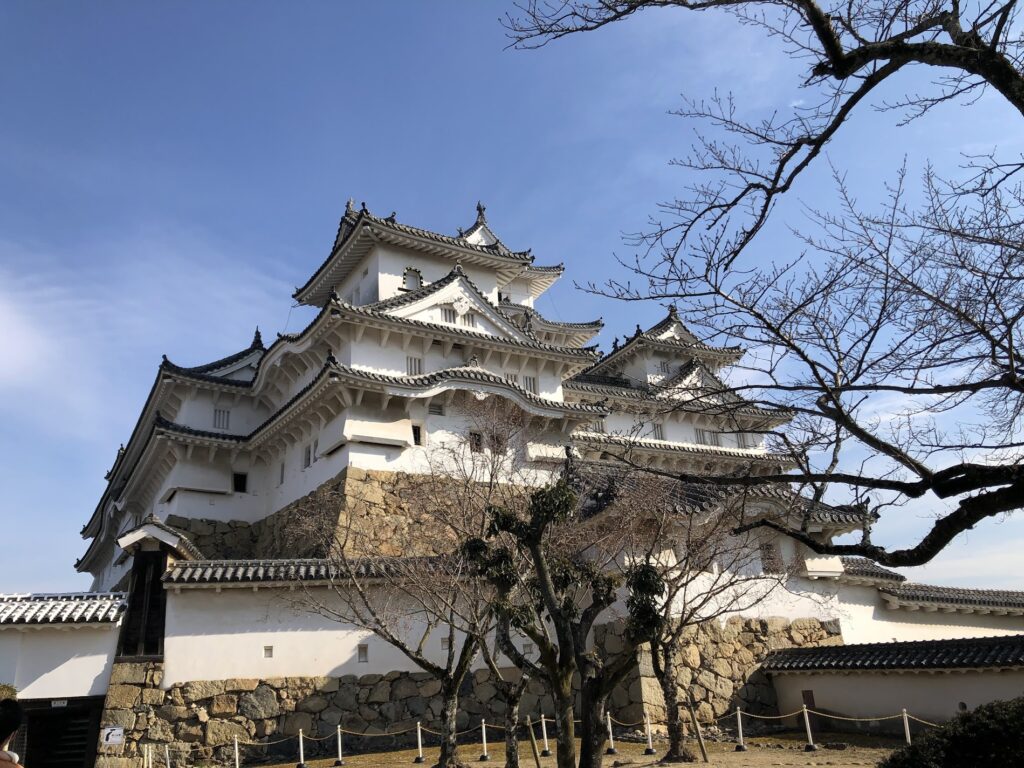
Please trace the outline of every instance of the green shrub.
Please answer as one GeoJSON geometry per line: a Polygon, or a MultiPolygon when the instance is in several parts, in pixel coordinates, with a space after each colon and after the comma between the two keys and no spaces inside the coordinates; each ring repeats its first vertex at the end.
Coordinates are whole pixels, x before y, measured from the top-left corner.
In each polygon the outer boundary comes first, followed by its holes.
{"type": "Polygon", "coordinates": [[[997,701],[960,714],[942,727],[915,736],[912,745],[895,752],[879,764],[879,768],[961,768],[973,766],[991,768],[1024,766],[1024,697],[1003,702],[997,701]]]}

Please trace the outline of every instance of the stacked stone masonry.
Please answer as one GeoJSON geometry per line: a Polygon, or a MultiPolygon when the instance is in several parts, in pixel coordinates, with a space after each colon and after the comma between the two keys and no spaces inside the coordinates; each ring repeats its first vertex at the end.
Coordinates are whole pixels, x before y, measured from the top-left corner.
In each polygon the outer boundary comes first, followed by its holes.
{"type": "MultiPolygon", "coordinates": [[[[362,733],[394,732],[414,728],[416,721],[436,730],[440,724],[440,683],[425,673],[396,672],[358,676],[197,681],[162,688],[162,665],[158,662],[116,662],[104,708],[102,724],[123,727],[126,742],[119,746],[100,746],[97,768],[141,768],[143,744],[153,744],[160,755],[167,744],[178,763],[231,762],[233,742],[274,741],[302,733],[313,738],[330,737],[339,724],[346,730],[362,733]]],[[[700,719],[707,722],[737,706],[758,714],[776,714],[776,702],[770,682],[757,667],[771,649],[842,643],[834,625],[814,619],[735,619],[688,633],[681,650],[680,682],[692,692],[700,719]]],[[[645,710],[656,724],[664,721],[664,702],[646,650],[641,650],[635,671],[612,695],[610,705],[613,716],[621,722],[641,722],[645,710]]],[[[487,670],[476,670],[462,691],[457,727],[470,728],[482,719],[501,724],[506,707],[487,670]]],[[[522,716],[552,713],[551,702],[537,683],[525,693],[520,710],[522,716]]],[[[295,738],[269,746],[245,746],[242,751],[249,760],[276,754],[290,760],[297,751],[295,738]]],[[[399,737],[345,738],[358,750],[375,750],[412,742],[412,732],[399,737]]],[[[610,654],[623,649],[621,624],[599,626],[595,640],[610,654]]],[[[335,747],[332,739],[307,743],[307,755],[330,753],[335,747]]]]}

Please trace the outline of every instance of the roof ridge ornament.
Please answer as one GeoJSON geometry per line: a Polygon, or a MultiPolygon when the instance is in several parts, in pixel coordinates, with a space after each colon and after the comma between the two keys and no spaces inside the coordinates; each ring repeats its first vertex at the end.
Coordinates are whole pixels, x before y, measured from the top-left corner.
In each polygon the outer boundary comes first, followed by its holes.
{"type": "Polygon", "coordinates": [[[486,224],[486,214],[485,216],[486,206],[480,201],[478,201],[476,206],[477,214],[476,223],[477,225],[486,224]]]}
{"type": "Polygon", "coordinates": [[[354,199],[350,196],[346,202],[345,214],[349,215],[354,213],[354,199]]]}
{"type": "Polygon", "coordinates": [[[260,330],[257,325],[252,342],[250,346],[251,349],[263,349],[264,346],[260,330]]]}

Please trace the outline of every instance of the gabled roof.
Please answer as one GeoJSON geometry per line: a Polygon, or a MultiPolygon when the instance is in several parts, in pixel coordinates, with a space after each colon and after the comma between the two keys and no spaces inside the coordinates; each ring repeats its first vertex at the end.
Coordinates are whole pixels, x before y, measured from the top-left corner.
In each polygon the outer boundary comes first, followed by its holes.
{"type": "Polygon", "coordinates": [[[337,236],[330,254],[304,285],[294,291],[293,298],[302,303],[320,304],[362,256],[363,250],[346,261],[341,259],[342,252],[351,247],[364,235],[372,240],[396,238],[410,247],[424,248],[432,252],[447,249],[454,256],[461,254],[469,259],[476,255],[487,263],[503,263],[516,266],[517,274],[534,260],[529,251],[511,251],[493,233],[487,225],[482,210],[478,210],[477,222],[468,231],[455,236],[444,235],[433,231],[398,223],[394,214],[385,218],[372,215],[364,203],[357,213],[350,201],[340,222],[337,236]]]}
{"type": "Polygon", "coordinates": [[[762,664],[762,670],[769,673],[820,672],[934,671],[960,669],[1024,668],[1024,634],[1011,636],[879,643],[787,649],[771,652],[762,664]]]}
{"type": "Polygon", "coordinates": [[[122,593],[68,593],[64,594],[40,594],[0,595],[0,626],[79,625],[115,625],[126,608],[126,596],[122,593]]]}
{"type": "Polygon", "coordinates": [[[1024,591],[975,589],[908,583],[879,588],[879,595],[894,608],[980,612],[1001,612],[1024,613],[1024,591]]]}
{"type": "Polygon", "coordinates": [[[533,308],[524,305],[513,303],[502,297],[498,308],[503,314],[528,333],[536,335],[537,331],[554,334],[562,334],[571,339],[573,343],[581,345],[587,342],[605,326],[601,318],[587,322],[565,322],[552,320],[543,316],[533,308]]]}
{"type": "Polygon", "coordinates": [[[613,363],[627,358],[646,348],[669,352],[675,354],[685,354],[701,360],[713,360],[723,364],[738,361],[745,351],[739,346],[718,347],[701,342],[681,324],[674,307],[671,307],[667,317],[646,331],[637,326],[636,332],[621,345],[617,346],[583,373],[599,373],[613,367],[613,363]],[[682,335],[686,338],[678,339],[664,337],[665,332],[674,326],[680,328],[682,335]]]}
{"type": "Polygon", "coordinates": [[[203,559],[203,554],[192,542],[185,533],[164,523],[152,513],[135,527],[121,534],[117,540],[118,545],[127,552],[136,547],[144,540],[148,538],[164,544],[186,559],[193,560],[203,559]]]}

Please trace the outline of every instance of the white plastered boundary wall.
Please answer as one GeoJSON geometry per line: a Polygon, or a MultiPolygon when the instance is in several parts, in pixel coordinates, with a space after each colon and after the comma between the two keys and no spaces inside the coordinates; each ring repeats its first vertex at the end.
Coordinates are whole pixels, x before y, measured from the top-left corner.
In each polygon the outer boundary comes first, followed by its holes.
{"type": "Polygon", "coordinates": [[[19,699],[45,699],[104,695],[107,689],[118,636],[118,627],[111,626],[100,628],[6,628],[0,631],[0,682],[12,684],[17,688],[19,699]]]}
{"type": "Polygon", "coordinates": [[[916,717],[934,722],[945,721],[957,714],[959,703],[963,702],[969,709],[997,700],[1006,700],[1024,695],[1024,670],[969,670],[929,673],[866,672],[849,674],[832,673],[812,674],[797,673],[777,674],[772,676],[781,714],[800,710],[803,704],[802,691],[812,691],[816,708],[849,717],[867,718],[899,714],[903,708],[916,717]]]}
{"type": "Polygon", "coordinates": [[[1024,617],[974,613],[949,613],[941,611],[890,609],[874,587],[841,585],[838,592],[839,600],[837,612],[845,644],[1001,636],[1024,633],[1024,617]]]}
{"type": "MultiPolygon", "coordinates": [[[[396,671],[421,671],[406,656],[383,640],[360,628],[318,615],[301,603],[306,599],[301,588],[266,588],[255,591],[246,587],[218,590],[210,588],[168,591],[167,602],[163,687],[195,680],[358,675],[396,671]],[[368,662],[358,662],[357,648],[361,644],[368,645],[368,662]],[[271,658],[264,657],[267,647],[273,648],[271,658]]],[[[437,662],[443,662],[440,636],[430,638],[437,662]]],[[[331,596],[327,588],[311,591],[317,599],[327,601],[331,596]]]]}

